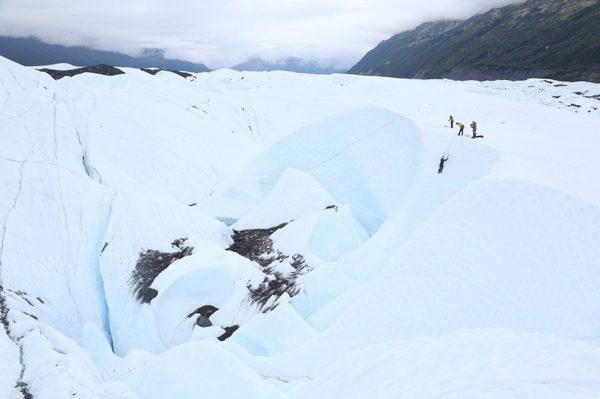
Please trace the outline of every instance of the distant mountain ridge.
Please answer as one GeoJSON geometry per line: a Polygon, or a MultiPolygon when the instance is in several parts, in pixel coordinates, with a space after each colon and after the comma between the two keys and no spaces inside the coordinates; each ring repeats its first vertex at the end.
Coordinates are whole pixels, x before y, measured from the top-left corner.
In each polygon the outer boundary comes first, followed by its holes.
{"type": "Polygon", "coordinates": [[[269,62],[261,58],[255,57],[236,65],[230,68],[239,71],[274,71],[276,70],[303,73],[320,74],[343,73],[346,71],[345,70],[332,67],[333,66],[324,66],[317,62],[318,61],[306,60],[295,57],[284,58],[275,62],[269,62]]]}
{"type": "Polygon", "coordinates": [[[49,44],[33,37],[25,38],[17,38],[0,36],[0,55],[26,66],[37,66],[66,63],[78,66],[91,66],[101,64],[124,67],[143,68],[151,67],[194,72],[205,72],[210,70],[203,64],[164,58],[164,51],[157,49],[147,49],[142,56],[135,57],[115,52],[96,50],[82,46],[68,46],[49,44]]]}
{"type": "Polygon", "coordinates": [[[544,77],[562,80],[581,80],[600,82],[600,0],[529,0],[524,3],[495,9],[464,21],[440,21],[423,24],[411,31],[400,33],[381,43],[363,57],[348,73],[408,78],[448,78],[458,80],[493,80],[500,79],[519,80],[534,77],[544,77]]]}

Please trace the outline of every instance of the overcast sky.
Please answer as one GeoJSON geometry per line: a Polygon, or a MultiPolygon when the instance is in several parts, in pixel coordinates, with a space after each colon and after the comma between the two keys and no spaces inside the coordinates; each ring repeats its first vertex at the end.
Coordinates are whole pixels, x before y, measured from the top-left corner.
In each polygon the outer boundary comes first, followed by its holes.
{"type": "Polygon", "coordinates": [[[143,48],[164,48],[168,57],[204,63],[212,68],[229,66],[255,56],[272,61],[283,57],[296,56],[344,67],[351,66],[376,44],[395,33],[412,28],[425,21],[452,18],[466,18],[494,7],[520,1],[516,0],[235,0],[0,0],[0,35],[21,36],[34,36],[51,43],[69,45],[86,45],[97,49],[117,51],[135,55],[143,48]]]}

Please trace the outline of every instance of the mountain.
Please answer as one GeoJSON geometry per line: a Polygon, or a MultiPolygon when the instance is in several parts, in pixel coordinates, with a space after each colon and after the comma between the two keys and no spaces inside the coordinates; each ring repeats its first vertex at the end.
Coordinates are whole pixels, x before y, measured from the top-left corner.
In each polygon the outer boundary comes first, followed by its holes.
{"type": "Polygon", "coordinates": [[[275,70],[314,74],[323,74],[342,73],[346,71],[344,70],[330,66],[325,66],[315,61],[305,60],[295,57],[290,57],[279,60],[276,62],[269,62],[259,58],[252,58],[242,63],[236,65],[230,68],[239,71],[275,71],[275,70]]]}
{"type": "Polygon", "coordinates": [[[141,56],[135,57],[115,52],[96,50],[82,46],[66,46],[49,44],[33,37],[25,38],[17,38],[0,36],[0,55],[26,66],[38,66],[65,63],[77,66],[90,66],[102,64],[125,67],[144,68],[150,67],[193,72],[205,72],[209,70],[205,65],[178,60],[164,58],[164,51],[157,49],[148,49],[141,56]]]}
{"type": "Polygon", "coordinates": [[[548,80],[477,82],[424,81],[348,75],[304,75],[289,73],[244,73],[223,69],[183,79],[172,73],[151,74],[131,67],[114,76],[84,72],[57,82],[49,75],[0,57],[0,399],[197,399],[597,398],[600,387],[600,161],[600,85],[587,82],[565,83],[548,80]],[[450,112],[462,121],[477,120],[484,139],[472,139],[445,125],[450,112]],[[437,171],[442,155],[448,156],[443,173],[437,171]]]}
{"type": "Polygon", "coordinates": [[[596,0],[529,0],[524,3],[494,9],[484,14],[475,16],[465,21],[441,21],[424,24],[411,31],[400,33],[381,43],[362,58],[349,72],[353,74],[374,75],[409,78],[447,78],[459,80],[490,80],[501,79],[518,80],[533,77],[545,77],[562,80],[582,80],[600,82],[600,2],[596,0]]]}

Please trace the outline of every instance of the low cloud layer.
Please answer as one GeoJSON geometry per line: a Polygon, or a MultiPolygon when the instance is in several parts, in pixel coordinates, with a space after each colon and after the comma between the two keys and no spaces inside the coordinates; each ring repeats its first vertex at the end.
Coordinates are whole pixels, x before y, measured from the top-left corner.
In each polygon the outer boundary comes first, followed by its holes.
{"type": "Polygon", "coordinates": [[[160,0],[0,0],[0,35],[19,36],[34,36],[52,44],[85,45],[96,49],[117,51],[135,55],[145,48],[163,48],[167,57],[204,63],[213,68],[229,66],[256,56],[272,61],[291,56],[314,60],[340,67],[347,67],[359,60],[365,52],[394,33],[412,28],[422,22],[439,19],[465,18],[494,7],[519,2],[514,0],[446,0],[442,2],[427,0],[180,0],[176,1],[160,0]]]}

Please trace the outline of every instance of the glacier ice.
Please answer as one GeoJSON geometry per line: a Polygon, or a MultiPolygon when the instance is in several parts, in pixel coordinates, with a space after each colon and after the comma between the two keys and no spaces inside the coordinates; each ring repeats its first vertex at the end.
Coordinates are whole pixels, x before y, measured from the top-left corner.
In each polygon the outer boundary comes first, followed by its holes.
{"type": "Polygon", "coordinates": [[[403,80],[339,75],[313,76],[280,72],[246,73],[223,70],[186,78],[170,73],[149,74],[128,67],[117,77],[84,74],[54,82],[49,76],[0,58],[0,374],[0,398],[21,398],[26,391],[36,398],[258,398],[535,397],[590,398],[600,394],[600,293],[600,179],[597,100],[580,98],[583,109],[572,109],[552,100],[554,95],[572,96],[574,91],[600,92],[600,85],[580,82],[552,88],[537,79],[524,82],[464,82],[403,80]],[[478,142],[459,137],[444,124],[448,113],[477,120],[487,139],[478,142]],[[451,154],[443,175],[436,174],[441,153],[451,154]]]}

